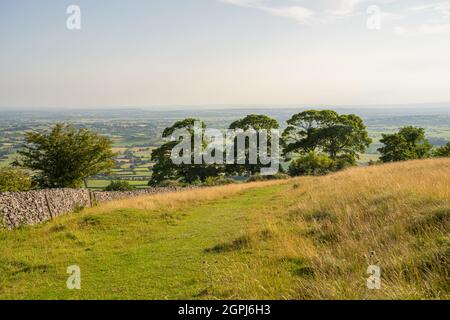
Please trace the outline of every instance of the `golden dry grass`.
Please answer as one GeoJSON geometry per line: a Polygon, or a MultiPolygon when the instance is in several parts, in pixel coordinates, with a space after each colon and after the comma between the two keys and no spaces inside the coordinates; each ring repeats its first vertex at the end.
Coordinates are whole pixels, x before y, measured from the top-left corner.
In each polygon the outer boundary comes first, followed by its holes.
{"type": "Polygon", "coordinates": [[[264,252],[270,247],[271,253],[268,257],[234,265],[238,272],[227,271],[222,274],[230,281],[237,274],[241,274],[239,281],[242,285],[236,297],[255,298],[323,299],[450,299],[450,280],[449,276],[450,260],[450,158],[390,164],[365,168],[356,168],[324,177],[306,177],[293,180],[291,189],[280,194],[276,207],[259,213],[259,217],[254,229],[269,231],[274,239],[268,242],[252,241],[254,252],[264,252]],[[382,290],[367,290],[367,269],[369,265],[378,265],[382,271],[382,290]]]}
{"type": "Polygon", "coordinates": [[[262,188],[286,183],[286,180],[272,180],[270,181],[256,182],[241,184],[235,184],[220,186],[187,190],[183,191],[157,194],[109,202],[95,208],[89,209],[90,213],[108,212],[119,209],[162,210],[160,209],[175,210],[181,208],[194,206],[203,203],[226,198],[232,196],[239,194],[247,190],[255,188],[262,188]]]}

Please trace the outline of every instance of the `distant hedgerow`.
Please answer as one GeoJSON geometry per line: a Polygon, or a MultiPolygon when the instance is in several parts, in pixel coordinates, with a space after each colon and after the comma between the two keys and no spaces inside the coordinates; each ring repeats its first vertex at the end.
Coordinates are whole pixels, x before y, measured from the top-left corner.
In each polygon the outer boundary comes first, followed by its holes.
{"type": "Polygon", "coordinates": [[[136,189],[135,187],[129,184],[129,182],[125,181],[111,181],[109,185],[105,188],[105,191],[132,191],[136,189]]]}

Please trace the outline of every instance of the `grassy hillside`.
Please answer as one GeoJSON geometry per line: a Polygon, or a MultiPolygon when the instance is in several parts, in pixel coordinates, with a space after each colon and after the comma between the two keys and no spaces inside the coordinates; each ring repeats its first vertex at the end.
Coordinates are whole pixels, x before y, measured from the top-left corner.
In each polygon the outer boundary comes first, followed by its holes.
{"type": "Polygon", "coordinates": [[[324,298],[347,299],[413,298],[450,299],[449,269],[450,247],[450,159],[435,159],[364,168],[357,168],[324,177],[310,177],[274,182],[227,186],[114,202],[35,227],[27,227],[13,231],[0,230],[0,298],[77,299],[83,298],[142,299],[244,299],[320,299],[324,298]],[[82,275],[82,289],[73,291],[66,289],[66,268],[74,264],[80,266],[82,275]],[[382,272],[382,290],[368,290],[366,284],[368,265],[380,265],[382,272]]]}

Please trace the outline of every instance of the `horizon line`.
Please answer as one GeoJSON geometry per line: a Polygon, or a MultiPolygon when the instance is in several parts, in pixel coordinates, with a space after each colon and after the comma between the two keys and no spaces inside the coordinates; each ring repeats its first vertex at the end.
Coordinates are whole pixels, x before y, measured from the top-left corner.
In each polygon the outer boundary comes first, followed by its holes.
{"type": "Polygon", "coordinates": [[[165,106],[161,105],[137,106],[87,106],[73,107],[51,106],[22,106],[16,107],[0,106],[0,111],[80,111],[115,110],[128,110],[165,111],[169,108],[171,111],[202,110],[209,108],[216,110],[223,110],[226,108],[241,109],[264,108],[277,108],[284,109],[307,108],[317,108],[321,109],[326,108],[335,108],[339,109],[346,108],[377,108],[384,109],[429,106],[436,108],[445,108],[450,107],[450,101],[448,102],[430,102],[408,103],[364,104],[341,104],[337,105],[327,104],[301,104],[297,105],[293,104],[220,104],[178,105],[169,105],[165,106]]]}

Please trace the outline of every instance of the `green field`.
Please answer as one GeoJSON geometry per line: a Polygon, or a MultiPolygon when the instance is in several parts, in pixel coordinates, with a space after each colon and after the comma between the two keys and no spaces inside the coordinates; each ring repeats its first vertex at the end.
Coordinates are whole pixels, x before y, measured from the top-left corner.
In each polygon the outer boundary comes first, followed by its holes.
{"type": "Polygon", "coordinates": [[[325,177],[311,177],[266,183],[232,185],[114,202],[33,227],[25,227],[12,231],[0,230],[0,299],[288,299],[450,299],[450,287],[448,280],[450,239],[448,235],[450,219],[450,160],[441,159],[352,169],[325,177]],[[376,264],[383,268],[381,290],[369,290],[366,285],[368,266],[376,264]],[[81,290],[68,290],[66,268],[77,264],[81,269],[81,290]]]}
{"type": "MultiPolygon", "coordinates": [[[[79,127],[86,128],[110,138],[113,142],[113,152],[117,153],[115,166],[111,172],[90,177],[89,187],[96,190],[100,190],[109,184],[111,180],[124,180],[140,188],[145,188],[147,183],[151,179],[153,162],[151,160],[151,152],[164,141],[161,136],[164,129],[172,125],[176,121],[188,117],[189,113],[194,112],[195,116],[206,121],[209,128],[226,128],[232,122],[249,114],[270,113],[268,109],[263,111],[257,109],[227,110],[204,111],[198,110],[170,112],[154,112],[150,110],[134,110],[96,111],[92,114],[88,111],[79,111],[76,117],[71,113],[66,112],[50,117],[45,112],[29,113],[23,111],[0,113],[0,168],[10,165],[24,141],[25,133],[31,131],[47,130],[57,122],[69,122],[79,127]]],[[[437,112],[430,109],[424,114],[423,106],[401,110],[401,112],[384,108],[374,110],[359,108],[350,109],[344,111],[357,114],[363,117],[373,143],[360,158],[357,163],[362,166],[366,166],[369,161],[376,161],[379,156],[376,150],[381,147],[379,140],[383,133],[394,132],[400,127],[408,125],[419,126],[425,128],[427,137],[434,146],[444,146],[450,139],[449,121],[450,121],[449,111],[447,107],[441,109],[437,112]]],[[[280,109],[276,108],[270,112],[280,124],[281,128],[285,127],[287,119],[300,110],[293,108],[280,109]]]]}
{"type": "Polygon", "coordinates": [[[9,166],[14,160],[16,156],[16,154],[11,154],[9,155],[5,158],[1,160],[0,161],[0,168],[3,167],[9,166]]]}
{"type": "Polygon", "coordinates": [[[362,154],[358,157],[360,157],[357,162],[357,163],[361,165],[365,165],[370,161],[374,161],[374,162],[379,160],[380,155],[378,154],[362,154]]]}
{"type": "MultiPolygon", "coordinates": [[[[111,182],[111,180],[88,180],[87,187],[91,189],[102,189],[109,185],[111,182]]],[[[127,182],[131,185],[137,188],[144,188],[148,187],[148,181],[140,181],[126,180],[122,180],[127,182]]]]}

